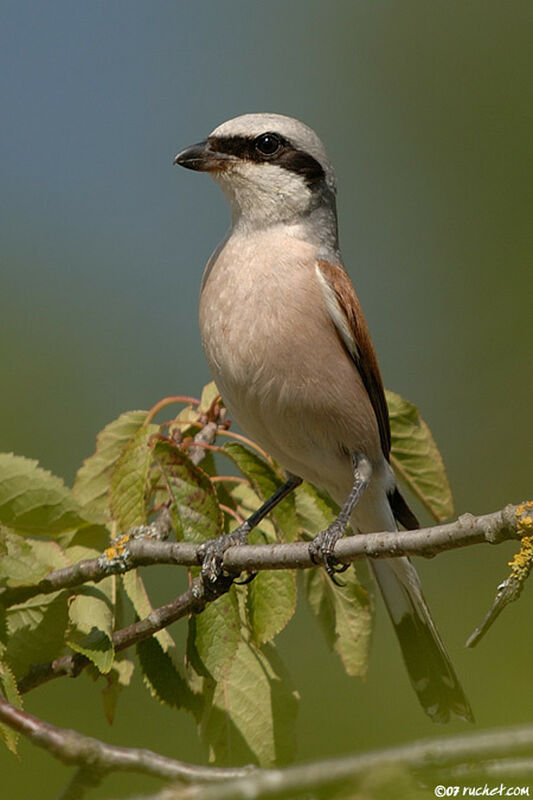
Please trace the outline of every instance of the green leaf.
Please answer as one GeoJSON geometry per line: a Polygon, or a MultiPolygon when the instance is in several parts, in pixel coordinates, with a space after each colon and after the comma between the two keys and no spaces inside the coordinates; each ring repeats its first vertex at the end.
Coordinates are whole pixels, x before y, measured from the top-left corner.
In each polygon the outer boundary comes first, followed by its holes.
{"type": "Polygon", "coordinates": [[[194,436],[198,431],[199,412],[197,406],[187,405],[177,414],[169,427],[169,436],[174,429],[180,432],[182,436],[194,436]]]}
{"type": "MultiPolygon", "coordinates": [[[[250,482],[253,488],[263,501],[268,499],[284,482],[273,467],[257,454],[238,442],[228,442],[222,447],[223,452],[230,457],[242,473],[250,482]]],[[[278,505],[273,510],[270,515],[286,541],[293,541],[299,535],[300,529],[295,512],[295,504],[294,495],[290,494],[278,505]]]]}
{"type": "MultiPolygon", "coordinates": [[[[227,492],[230,498],[230,502],[225,497],[227,505],[235,510],[243,517],[248,517],[262,505],[262,501],[254,489],[245,481],[243,482],[228,484],[227,492]]],[[[265,541],[277,542],[278,540],[275,527],[269,518],[265,517],[254,529],[253,533],[262,530],[265,541]]],[[[237,524],[235,519],[231,517],[231,526],[232,530],[237,524]]]]}
{"type": "MultiPolygon", "coordinates": [[[[246,614],[254,641],[258,644],[270,641],[284,629],[294,614],[296,607],[297,593],[295,573],[285,570],[278,571],[259,571],[252,583],[249,584],[246,595],[246,614]]],[[[261,501],[253,489],[248,484],[236,484],[231,488],[232,505],[236,505],[240,514],[247,517],[261,505],[261,501]]],[[[278,540],[275,529],[270,520],[264,518],[250,534],[249,539],[251,544],[274,543],[278,540]]]]}
{"type": "Polygon", "coordinates": [[[86,512],[97,522],[105,522],[108,518],[107,496],[111,473],[125,446],[135,435],[146,419],[148,412],[138,410],[124,413],[115,420],[107,425],[97,436],[95,453],[84,461],[75,478],[73,491],[86,512]]]}
{"type": "MultiPolygon", "coordinates": [[[[221,501],[226,507],[234,509],[243,520],[249,518],[262,504],[261,499],[247,482],[230,484],[231,488],[221,501]]],[[[252,530],[248,538],[249,543],[254,544],[274,543],[279,541],[278,532],[270,518],[265,517],[252,530]]],[[[234,531],[238,524],[235,518],[231,515],[226,513],[225,530],[229,532],[234,531]]]]}
{"type": "Polygon", "coordinates": [[[201,675],[210,677],[217,681],[221,679],[230,669],[241,639],[239,607],[234,586],[230,591],[208,605],[201,614],[193,615],[189,621],[188,654],[189,660],[196,671],[201,675]]]}
{"type": "Polygon", "coordinates": [[[27,673],[32,665],[52,661],[64,652],[65,642],[65,635],[68,619],[67,592],[61,592],[48,595],[39,595],[21,604],[11,607],[7,613],[7,626],[9,637],[6,650],[6,657],[16,676],[20,679],[27,673]]]}
{"type": "Polygon", "coordinates": [[[149,446],[149,441],[152,435],[160,429],[155,425],[148,425],[140,428],[124,447],[117,461],[112,473],[109,488],[109,506],[113,519],[118,523],[119,529],[126,530],[132,526],[146,524],[148,515],[146,491],[150,467],[153,459],[152,450],[149,446]]]}
{"type": "Polygon", "coordinates": [[[203,387],[199,405],[197,409],[197,413],[206,413],[211,407],[215,399],[219,397],[220,393],[214,381],[212,381],[203,387]]]}
{"type": "Polygon", "coordinates": [[[296,512],[298,516],[302,529],[308,536],[313,537],[319,532],[327,528],[339,512],[339,508],[329,496],[321,493],[315,487],[305,481],[296,489],[295,496],[296,512]]]}
{"type": "Polygon", "coordinates": [[[268,571],[264,570],[258,573],[248,588],[247,599],[247,607],[253,638],[259,644],[271,641],[280,631],[284,629],[294,614],[296,609],[297,593],[295,572],[291,570],[268,571]]]}
{"type": "Polygon", "coordinates": [[[115,716],[118,699],[120,694],[124,688],[130,684],[134,669],[134,663],[127,659],[123,659],[115,661],[109,673],[105,677],[107,682],[101,693],[105,716],[109,724],[113,723],[115,716]]]}
{"type": "Polygon", "coordinates": [[[195,465],[182,450],[169,440],[162,437],[153,439],[153,448],[154,456],[162,472],[174,502],[170,508],[177,535],[185,540],[199,543],[217,536],[222,527],[222,516],[217,499],[216,492],[207,474],[199,467],[195,465]]]}
{"type": "MultiPolygon", "coordinates": [[[[252,582],[248,585],[246,595],[246,614],[254,641],[259,644],[271,641],[280,631],[284,629],[294,614],[297,600],[296,572],[287,570],[260,570],[252,582]]],[[[262,524],[261,528],[256,529],[250,533],[250,543],[275,543],[277,539],[273,527],[267,524],[262,524]]],[[[238,486],[245,489],[249,491],[249,487],[238,486]]]]}
{"type": "Polygon", "coordinates": [[[111,669],[114,659],[114,650],[112,642],[112,635],[114,618],[113,607],[115,580],[113,575],[101,581],[98,585],[86,584],[72,600],[69,607],[69,614],[70,626],[67,637],[67,645],[77,652],[81,653],[91,660],[102,674],[106,674],[111,669]]]}
{"type": "Polygon", "coordinates": [[[453,516],[453,499],[442,458],[431,433],[416,407],[395,393],[387,391],[386,395],[391,425],[392,442],[391,463],[397,474],[435,519],[439,522],[453,516]]]}
{"type": "MultiPolygon", "coordinates": [[[[22,702],[13,673],[3,658],[3,653],[0,647],[0,691],[9,704],[17,708],[22,710],[22,702]]],[[[15,755],[17,755],[17,750],[19,734],[9,726],[0,723],[0,734],[8,749],[15,755]]]]}
{"type": "Polygon", "coordinates": [[[17,586],[37,583],[54,569],[65,567],[70,563],[63,549],[55,542],[24,538],[13,534],[5,533],[4,543],[7,551],[0,559],[0,584],[8,586],[17,586]]]}
{"type": "Polygon", "coordinates": [[[115,675],[120,686],[126,687],[130,685],[135,667],[134,662],[126,658],[117,658],[114,663],[113,667],[109,674],[114,677],[115,675]]]}
{"type": "MultiPolygon", "coordinates": [[[[153,607],[150,601],[143,581],[138,570],[131,570],[122,576],[122,581],[126,592],[130,600],[139,619],[144,619],[152,612],[153,607]]],[[[174,646],[174,641],[172,637],[165,628],[154,634],[163,651],[167,652],[169,648],[174,646]]]]}
{"type": "Polygon", "coordinates": [[[88,524],[87,518],[72,491],[66,487],[62,480],[38,466],[37,461],[8,453],[0,453],[0,522],[17,533],[44,535],[53,535],[88,524]]]}
{"type": "Polygon", "coordinates": [[[108,528],[102,525],[91,525],[75,532],[70,538],[64,552],[69,564],[75,564],[85,559],[89,559],[97,557],[108,547],[110,536],[108,528]]]}
{"type": "Polygon", "coordinates": [[[348,675],[358,677],[365,677],[367,669],[370,640],[372,629],[372,611],[369,596],[359,583],[353,568],[347,571],[342,575],[343,586],[335,586],[324,571],[320,569],[312,569],[305,572],[305,583],[309,605],[323,632],[329,647],[337,652],[341,659],[348,675]]]}
{"type": "Polygon", "coordinates": [[[136,647],[144,682],[153,697],[157,698],[161,703],[178,709],[183,708],[197,714],[203,699],[192,692],[182,672],[169,653],[164,651],[158,641],[151,637],[138,643],[136,647]]]}
{"type": "Polygon", "coordinates": [[[206,714],[200,726],[201,734],[211,749],[211,759],[221,764],[247,763],[252,759],[263,767],[269,767],[293,760],[295,747],[295,724],[299,697],[292,687],[290,679],[274,649],[271,645],[259,650],[250,643],[241,640],[228,672],[212,689],[212,703],[206,702],[206,714]]]}

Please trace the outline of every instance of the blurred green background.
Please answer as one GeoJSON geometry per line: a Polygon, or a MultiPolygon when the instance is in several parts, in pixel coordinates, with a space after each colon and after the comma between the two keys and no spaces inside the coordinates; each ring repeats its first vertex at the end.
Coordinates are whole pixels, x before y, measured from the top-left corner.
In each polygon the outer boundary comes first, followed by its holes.
{"type": "MultiPolygon", "coordinates": [[[[33,457],[70,482],[81,460],[92,452],[97,431],[124,410],[150,407],[165,394],[198,394],[209,378],[196,325],[196,301],[203,264],[227,227],[229,214],[220,192],[205,178],[172,168],[173,155],[231,116],[250,111],[276,111],[303,119],[320,133],[338,170],[341,247],[370,323],[387,386],[416,403],[433,430],[447,464],[458,512],[485,513],[532,496],[531,397],[533,388],[532,249],[533,4],[529,1],[303,0],[173,2],[169,0],[93,2],[3,0],[0,39],[2,212],[1,216],[0,341],[2,371],[0,448],[33,457]]],[[[388,621],[379,603],[369,676],[364,683],[346,678],[303,607],[279,640],[283,655],[301,692],[299,759],[306,760],[466,730],[460,722],[439,729],[424,717],[409,686],[388,621]]],[[[464,640],[486,611],[513,547],[476,547],[418,563],[431,607],[474,708],[478,728],[532,720],[530,587],[473,652],[463,649],[464,640]]],[[[150,747],[186,760],[202,759],[192,720],[153,703],[139,682],[122,698],[113,728],[103,721],[98,688],[85,677],[44,686],[27,697],[27,709],[52,722],[120,744],[150,747]]],[[[2,792],[7,798],[54,797],[70,772],[24,744],[21,763],[1,751],[2,792]]],[[[150,780],[118,776],[91,796],[103,798],[156,787],[150,780]]],[[[170,600],[176,588],[171,570],[158,572],[158,600],[170,600]]]]}

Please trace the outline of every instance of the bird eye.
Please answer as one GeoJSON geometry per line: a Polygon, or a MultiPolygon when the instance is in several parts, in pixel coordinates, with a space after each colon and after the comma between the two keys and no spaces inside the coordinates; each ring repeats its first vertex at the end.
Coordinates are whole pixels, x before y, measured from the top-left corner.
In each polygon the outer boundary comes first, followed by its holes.
{"type": "Polygon", "coordinates": [[[278,136],[272,133],[266,133],[256,138],[254,144],[256,149],[261,155],[268,156],[274,155],[281,147],[281,142],[278,136]]]}

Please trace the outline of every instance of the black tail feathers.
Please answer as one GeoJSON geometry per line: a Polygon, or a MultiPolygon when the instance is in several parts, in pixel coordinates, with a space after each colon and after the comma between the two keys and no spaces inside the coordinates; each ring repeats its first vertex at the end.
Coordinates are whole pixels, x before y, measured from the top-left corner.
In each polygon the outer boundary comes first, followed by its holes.
{"type": "Polygon", "coordinates": [[[472,711],[436,628],[423,595],[417,573],[406,557],[372,562],[372,567],[396,632],[411,683],[425,712],[436,722],[447,722],[452,714],[471,722],[475,721],[472,711]]]}

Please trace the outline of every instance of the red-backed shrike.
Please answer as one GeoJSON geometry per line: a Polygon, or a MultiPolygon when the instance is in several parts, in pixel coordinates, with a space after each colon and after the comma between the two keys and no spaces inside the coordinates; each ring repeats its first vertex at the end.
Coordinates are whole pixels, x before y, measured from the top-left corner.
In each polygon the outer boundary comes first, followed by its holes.
{"type": "MultiPolygon", "coordinates": [[[[201,286],[200,323],[203,344],[213,376],[230,413],[246,433],[285,467],[289,479],[272,501],[240,528],[238,537],[203,549],[205,580],[215,579],[224,549],[232,541],[244,540],[252,525],[303,479],[327,490],[341,506],[341,514],[310,546],[312,555],[334,574],[333,546],[348,524],[359,533],[397,530],[397,523],[411,529],[418,524],[398,489],[389,461],[391,443],[388,411],[376,355],[356,293],[345,270],[338,243],[335,174],[322,143],[313,130],[295,119],[275,114],[246,114],[221,124],[204,141],[179,153],[174,162],[190,169],[208,172],[220,184],[232,208],[231,230],[207,263],[201,286]]],[[[435,721],[447,721],[452,713],[471,721],[472,713],[426,604],[417,573],[407,557],[370,562],[398,637],[411,682],[426,713],[435,721]]]]}

